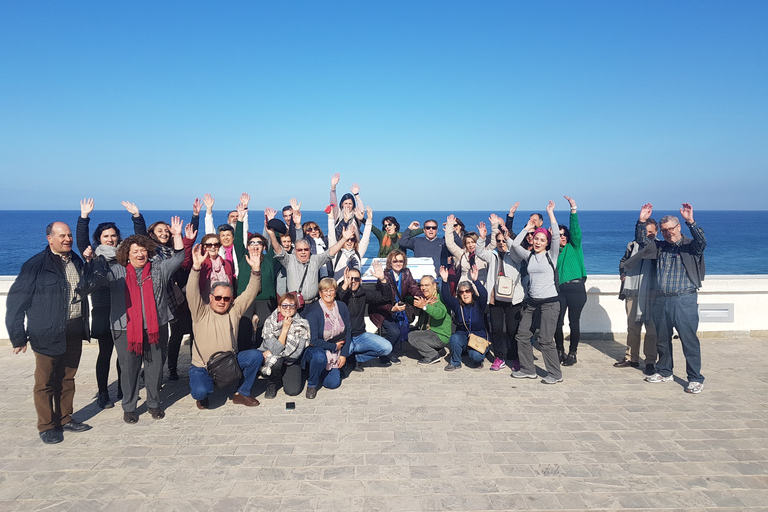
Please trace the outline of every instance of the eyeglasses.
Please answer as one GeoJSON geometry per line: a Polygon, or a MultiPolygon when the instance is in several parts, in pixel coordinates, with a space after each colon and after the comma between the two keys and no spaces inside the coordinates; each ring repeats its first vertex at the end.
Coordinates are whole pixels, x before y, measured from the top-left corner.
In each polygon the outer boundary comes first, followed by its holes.
{"type": "Polygon", "coordinates": [[[295,304],[287,303],[285,304],[281,304],[280,307],[287,310],[290,309],[296,309],[297,307],[297,305],[295,304]]]}
{"type": "Polygon", "coordinates": [[[351,282],[359,282],[361,281],[361,277],[351,277],[349,278],[351,282]]]}
{"type": "Polygon", "coordinates": [[[306,228],[306,231],[318,231],[321,229],[317,226],[311,226],[306,228]]]}
{"type": "Polygon", "coordinates": [[[436,230],[437,228],[436,224],[435,226],[424,226],[424,230],[436,230]]]}
{"type": "Polygon", "coordinates": [[[207,243],[203,244],[203,247],[208,248],[217,248],[221,247],[221,244],[219,243],[207,243]]]}
{"type": "Polygon", "coordinates": [[[459,294],[472,294],[472,291],[467,289],[464,289],[459,291],[459,294]]]}
{"type": "Polygon", "coordinates": [[[560,235],[558,236],[562,237],[566,237],[566,234],[564,233],[560,233],[560,235]]]}
{"type": "Polygon", "coordinates": [[[664,228],[662,227],[661,231],[662,233],[667,232],[671,232],[679,228],[680,226],[680,224],[678,224],[670,228],[664,228]]]}
{"type": "Polygon", "coordinates": [[[250,246],[265,245],[260,241],[252,241],[248,243],[249,248],[250,246]]]}
{"type": "Polygon", "coordinates": [[[334,294],[337,292],[332,288],[327,288],[329,289],[321,290],[320,292],[321,294],[326,295],[330,294],[334,294]]]}
{"type": "Polygon", "coordinates": [[[223,296],[215,295],[217,296],[212,296],[213,298],[216,302],[220,302],[222,301],[225,303],[229,303],[232,299],[232,297],[230,296],[223,296]]]}
{"type": "Polygon", "coordinates": [[[394,225],[395,224],[388,223],[384,223],[384,227],[393,227],[394,225]]]}
{"type": "Polygon", "coordinates": [[[295,251],[298,252],[308,252],[311,250],[308,248],[296,248],[295,251]]]}
{"type": "Polygon", "coordinates": [[[404,264],[404,260],[400,259],[396,259],[391,262],[394,264],[404,264]]]}

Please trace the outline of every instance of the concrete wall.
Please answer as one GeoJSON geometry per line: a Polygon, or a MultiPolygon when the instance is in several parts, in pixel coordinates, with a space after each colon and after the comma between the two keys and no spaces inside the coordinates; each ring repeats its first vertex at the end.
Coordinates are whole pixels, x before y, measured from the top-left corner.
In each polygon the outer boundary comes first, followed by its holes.
{"type": "MultiPolygon", "coordinates": [[[[699,295],[701,318],[699,329],[702,337],[763,336],[768,336],[768,275],[738,276],[707,276],[699,295]]],[[[618,276],[591,276],[587,281],[588,301],[583,313],[581,322],[583,338],[607,337],[623,341],[626,331],[626,318],[623,301],[617,300],[620,284],[618,276]]],[[[0,313],[5,320],[7,292],[16,277],[10,276],[0,276],[0,313]]],[[[0,339],[7,342],[8,334],[3,320],[0,330],[0,339]]]]}

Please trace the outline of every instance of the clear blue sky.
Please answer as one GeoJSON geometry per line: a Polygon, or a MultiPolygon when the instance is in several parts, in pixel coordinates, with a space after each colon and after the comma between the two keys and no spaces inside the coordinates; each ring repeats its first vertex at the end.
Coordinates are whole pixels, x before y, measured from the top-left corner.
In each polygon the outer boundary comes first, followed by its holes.
{"type": "Polygon", "coordinates": [[[634,209],[648,201],[669,210],[688,200],[698,209],[768,209],[768,2],[764,1],[402,1],[258,1],[199,2],[195,1],[9,1],[0,3],[0,170],[4,209],[75,209],[81,196],[95,197],[100,209],[118,209],[120,199],[130,199],[145,209],[187,208],[193,198],[209,191],[227,211],[243,190],[253,194],[253,207],[283,206],[292,195],[303,201],[305,210],[325,207],[331,173],[341,172],[340,191],[358,181],[363,199],[377,210],[502,210],[521,200],[521,209],[540,210],[551,197],[565,210],[564,194],[573,195],[582,209],[634,209]]]}

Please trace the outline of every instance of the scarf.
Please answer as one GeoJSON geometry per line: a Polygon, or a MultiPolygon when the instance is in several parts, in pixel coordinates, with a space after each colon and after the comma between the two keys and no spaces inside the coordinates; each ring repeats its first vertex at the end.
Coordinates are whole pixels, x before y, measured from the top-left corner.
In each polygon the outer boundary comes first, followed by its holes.
{"type": "Polygon", "coordinates": [[[210,284],[217,282],[229,282],[229,278],[225,270],[224,257],[220,257],[211,260],[211,265],[210,284]]]}
{"type": "Polygon", "coordinates": [[[151,268],[151,262],[148,262],[142,271],[143,278],[140,284],[135,267],[129,263],[126,268],[125,289],[127,321],[128,351],[139,356],[143,354],[143,324],[146,319],[149,344],[155,344],[159,343],[159,328],[157,314],[157,308],[154,296],[151,268]]]}
{"type": "Polygon", "coordinates": [[[104,245],[98,245],[94,251],[94,255],[98,257],[103,256],[107,261],[111,262],[116,260],[116,256],[117,248],[115,247],[104,245]]]}
{"type": "Polygon", "coordinates": [[[234,245],[230,245],[229,247],[223,247],[224,255],[223,255],[225,259],[229,261],[234,263],[234,259],[233,250],[234,245]]]}

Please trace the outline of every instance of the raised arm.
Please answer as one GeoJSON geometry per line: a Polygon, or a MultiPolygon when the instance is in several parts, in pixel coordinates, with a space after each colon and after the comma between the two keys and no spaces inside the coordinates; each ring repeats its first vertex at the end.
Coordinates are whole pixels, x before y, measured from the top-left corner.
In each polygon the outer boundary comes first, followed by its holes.
{"type": "Polygon", "coordinates": [[[336,188],[340,180],[340,173],[335,173],[332,177],[331,181],[330,198],[329,204],[331,205],[332,215],[333,213],[334,222],[338,220],[340,216],[340,210],[338,206],[337,194],[336,193],[336,188]]]}
{"type": "Polygon", "coordinates": [[[696,224],[693,215],[693,207],[688,203],[683,203],[680,212],[690,230],[693,239],[692,246],[693,252],[698,255],[702,254],[706,246],[707,242],[702,228],[696,224]]]}
{"type": "Polygon", "coordinates": [[[203,200],[206,208],[206,214],[204,222],[205,230],[206,234],[216,234],[212,212],[215,201],[213,197],[208,193],[206,193],[203,200]]]}
{"type": "Polygon", "coordinates": [[[342,231],[342,238],[337,242],[329,248],[328,253],[330,257],[335,256],[343,246],[345,242],[351,238],[355,232],[354,226],[349,226],[342,231]]]}
{"type": "Polygon", "coordinates": [[[399,246],[402,248],[405,248],[413,250],[415,245],[414,237],[418,235],[414,233],[414,230],[417,230],[420,226],[419,222],[413,220],[403,234],[399,242],[399,246]]]}
{"type": "Polygon", "coordinates": [[[89,214],[93,211],[94,205],[94,200],[91,198],[80,200],[80,206],[81,214],[77,221],[76,232],[76,241],[79,252],[82,255],[87,248],[91,245],[90,241],[89,226],[90,221],[89,214]]]}
{"type": "Polygon", "coordinates": [[[121,203],[131,215],[134,228],[134,234],[139,235],[148,235],[146,224],[142,214],[140,212],[138,207],[133,203],[126,201],[122,201],[121,203]]]}
{"type": "Polygon", "coordinates": [[[244,245],[246,245],[248,240],[249,232],[248,211],[248,207],[250,200],[250,195],[246,193],[242,193],[240,197],[240,201],[236,209],[238,212],[238,218],[240,218],[240,208],[242,205],[244,212],[242,216],[243,229],[242,240],[244,245]]]}
{"type": "Polygon", "coordinates": [[[582,244],[582,234],[578,220],[577,207],[575,200],[568,196],[563,197],[569,202],[570,208],[569,226],[570,236],[570,244],[576,248],[580,248],[582,244]]]}
{"type": "Polygon", "coordinates": [[[456,260],[460,260],[464,252],[464,250],[457,245],[454,236],[455,216],[452,214],[447,217],[445,228],[445,244],[448,250],[451,254],[456,260]]]}
{"type": "Polygon", "coordinates": [[[363,258],[367,250],[369,244],[373,226],[373,213],[371,207],[366,207],[367,217],[365,227],[358,245],[358,251],[363,258]]]}
{"type": "Polygon", "coordinates": [[[559,227],[554,213],[555,203],[550,200],[547,206],[547,210],[550,221],[550,231],[552,235],[549,252],[550,257],[553,263],[556,263],[559,252],[559,227]]]}
{"type": "Polygon", "coordinates": [[[336,244],[337,242],[335,226],[335,223],[332,211],[327,214],[327,232],[328,242],[331,246],[336,244]]]}
{"type": "Polygon", "coordinates": [[[651,203],[646,203],[641,208],[638,220],[635,227],[635,241],[642,247],[648,244],[651,240],[648,238],[646,228],[646,222],[651,216],[653,207],[651,203]]]}
{"type": "Polygon", "coordinates": [[[207,251],[204,251],[201,245],[197,243],[192,250],[192,266],[186,289],[186,295],[193,320],[197,321],[201,314],[201,310],[206,307],[200,294],[199,277],[201,268],[203,263],[208,257],[207,251]]]}
{"type": "Polygon", "coordinates": [[[513,228],[514,215],[519,206],[520,202],[515,202],[510,208],[506,218],[505,225],[507,229],[510,233],[514,233],[513,228]]]}

